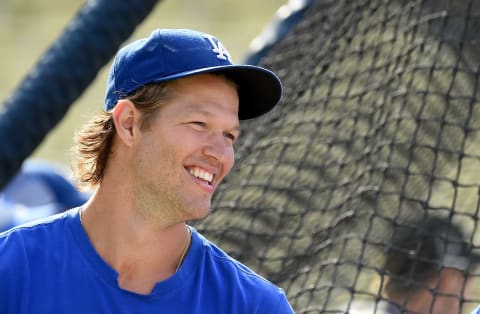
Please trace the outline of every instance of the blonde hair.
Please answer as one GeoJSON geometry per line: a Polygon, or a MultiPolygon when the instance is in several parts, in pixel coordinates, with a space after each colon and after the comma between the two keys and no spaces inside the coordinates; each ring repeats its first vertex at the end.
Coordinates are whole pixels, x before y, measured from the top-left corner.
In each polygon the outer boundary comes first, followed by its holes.
{"type": "MultiPolygon", "coordinates": [[[[76,134],[74,139],[76,144],[72,149],[74,160],[72,166],[75,173],[80,184],[93,186],[101,182],[104,176],[104,172],[108,162],[110,154],[113,152],[113,139],[116,132],[111,110],[106,112],[104,111],[93,117],[84,125],[80,129],[76,134]]],[[[132,94],[126,97],[134,103],[136,108],[142,113],[141,129],[148,129],[155,116],[158,111],[170,98],[172,93],[168,83],[150,84],[146,85],[138,89],[132,94]]]]}

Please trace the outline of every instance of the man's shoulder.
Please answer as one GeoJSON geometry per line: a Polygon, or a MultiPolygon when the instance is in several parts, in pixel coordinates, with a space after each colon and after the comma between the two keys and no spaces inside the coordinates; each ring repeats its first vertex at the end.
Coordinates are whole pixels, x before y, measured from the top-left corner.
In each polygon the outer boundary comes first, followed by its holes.
{"type": "Polygon", "coordinates": [[[25,251],[24,254],[30,249],[46,249],[50,242],[60,241],[65,236],[65,223],[72,215],[72,211],[67,211],[62,213],[54,215],[30,222],[14,227],[1,233],[0,234],[0,250],[1,254],[6,254],[7,250],[10,252],[16,248],[20,248],[25,251]]]}
{"type": "Polygon", "coordinates": [[[215,274],[216,278],[209,278],[223,286],[222,290],[227,291],[231,289],[238,291],[253,304],[264,304],[262,308],[277,309],[277,313],[293,313],[287,301],[284,291],[279,287],[238,260],[232,257],[216,245],[202,237],[206,253],[205,259],[208,263],[207,268],[212,268],[211,274],[215,274]]]}
{"type": "Polygon", "coordinates": [[[223,275],[230,274],[239,278],[235,278],[237,279],[249,281],[252,281],[257,284],[265,285],[269,287],[274,287],[275,285],[266,279],[238,260],[231,256],[218,246],[200,235],[204,246],[206,250],[207,258],[211,260],[215,267],[222,271],[223,275]]]}

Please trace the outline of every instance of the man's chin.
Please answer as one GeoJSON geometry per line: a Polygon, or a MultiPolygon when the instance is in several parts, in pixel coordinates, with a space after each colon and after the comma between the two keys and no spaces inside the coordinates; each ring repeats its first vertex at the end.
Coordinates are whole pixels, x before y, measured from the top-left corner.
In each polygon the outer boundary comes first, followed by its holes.
{"type": "Polygon", "coordinates": [[[210,213],[211,211],[211,207],[208,207],[204,208],[198,208],[194,211],[192,216],[190,220],[202,220],[206,218],[210,213]]]}

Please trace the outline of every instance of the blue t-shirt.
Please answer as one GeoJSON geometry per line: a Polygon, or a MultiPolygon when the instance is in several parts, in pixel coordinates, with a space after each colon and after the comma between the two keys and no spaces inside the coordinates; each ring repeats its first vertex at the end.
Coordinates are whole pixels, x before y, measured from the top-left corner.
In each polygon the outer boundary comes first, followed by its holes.
{"type": "Polygon", "coordinates": [[[294,314],[283,291],[229,256],[198,233],[192,227],[192,241],[190,249],[178,272],[166,280],[156,284],[151,294],[147,295],[134,293],[121,289],[117,283],[117,273],[99,256],[90,242],[79,220],[78,209],[72,209],[62,214],[50,217],[34,223],[21,226],[0,234],[0,314],[54,314],[134,313],[145,314],[154,313],[177,314],[185,313],[228,314],[242,313],[246,314],[259,313],[294,314]]]}
{"type": "Polygon", "coordinates": [[[480,314],[480,306],[478,307],[472,312],[470,313],[473,314],[480,314]]]}

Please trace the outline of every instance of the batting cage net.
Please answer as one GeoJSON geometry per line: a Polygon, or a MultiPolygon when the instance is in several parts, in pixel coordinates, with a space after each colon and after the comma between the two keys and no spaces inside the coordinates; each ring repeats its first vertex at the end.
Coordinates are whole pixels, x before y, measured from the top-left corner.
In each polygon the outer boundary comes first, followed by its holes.
{"type": "MultiPolygon", "coordinates": [[[[260,64],[277,72],[284,83],[284,99],[271,113],[242,125],[242,137],[236,148],[236,166],[214,196],[214,212],[203,221],[192,223],[198,229],[232,255],[284,289],[296,313],[360,313],[355,304],[371,304],[363,313],[380,313],[381,304],[390,296],[427,290],[435,298],[452,298],[458,301],[456,313],[466,313],[480,302],[480,288],[476,266],[480,239],[478,229],[480,182],[478,172],[480,168],[480,0],[319,0],[309,2],[292,28],[287,31],[285,24],[277,24],[278,39],[260,59],[260,64]],[[458,290],[444,292],[441,279],[435,280],[434,274],[444,274],[443,269],[455,269],[463,279],[458,290]],[[467,294],[466,278],[470,280],[471,292],[467,294]]],[[[116,39],[98,65],[104,64],[131,31],[131,26],[121,36],[103,36],[116,39]]],[[[14,165],[10,167],[2,160],[3,173],[12,173],[26,155],[2,154],[14,165]]],[[[23,119],[24,114],[3,115],[1,126],[15,125],[14,118],[23,119]]],[[[287,6],[278,11],[277,22],[288,10],[287,6]]],[[[76,26],[92,25],[95,19],[89,17],[88,22],[76,26]]],[[[401,308],[407,305],[406,297],[397,305],[401,308]]],[[[19,103],[21,97],[13,97],[11,103],[19,103]]],[[[290,9],[300,2],[291,0],[290,9]]],[[[75,26],[67,30],[75,34],[75,26]]],[[[66,97],[51,97],[62,101],[66,97]]]]}
{"type": "MultiPolygon", "coordinates": [[[[361,301],[370,302],[374,305],[363,313],[375,313],[384,297],[388,280],[402,281],[411,292],[422,287],[419,274],[424,270],[453,266],[447,260],[458,258],[473,264],[479,241],[477,229],[479,208],[480,130],[479,68],[480,60],[480,1],[444,0],[387,1],[381,0],[320,0],[314,2],[297,25],[270,49],[260,64],[276,71],[282,78],[285,90],[283,101],[273,112],[256,121],[246,123],[242,128],[243,138],[238,145],[236,166],[214,199],[215,212],[196,226],[236,257],[285,289],[296,313],[355,313],[354,304],[361,301]],[[415,234],[406,247],[395,239],[415,234]],[[396,261],[396,266],[387,258],[392,250],[397,250],[396,261]],[[458,226],[464,241],[453,231],[448,226],[458,226]],[[431,231],[436,228],[446,221],[438,236],[431,231]],[[430,227],[417,227],[423,222],[430,222],[430,227]],[[421,243],[426,237],[434,241],[421,243]]],[[[480,299],[480,292],[474,267],[458,267],[470,279],[473,290],[468,297],[454,292],[450,297],[460,299],[456,313],[468,312],[480,299]]],[[[434,297],[441,297],[440,284],[428,286],[434,297]]]]}

